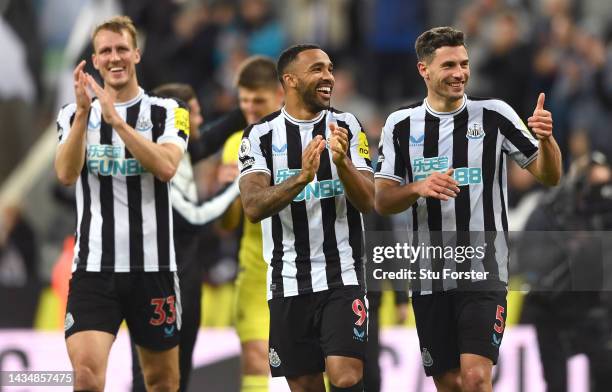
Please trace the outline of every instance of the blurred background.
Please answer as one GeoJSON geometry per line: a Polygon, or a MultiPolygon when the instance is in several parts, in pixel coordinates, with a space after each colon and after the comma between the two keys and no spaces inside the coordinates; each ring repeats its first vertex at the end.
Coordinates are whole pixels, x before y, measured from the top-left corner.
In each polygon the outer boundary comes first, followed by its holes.
{"type": "MultiPolygon", "coordinates": [[[[60,107],[73,100],[72,71],[79,59],[91,59],[90,33],[97,22],[116,14],[130,15],[139,30],[139,43],[143,56],[137,69],[140,85],[148,90],[167,82],[183,82],[195,87],[207,123],[238,106],[234,80],[237,67],[249,55],[262,54],[276,59],[284,48],[294,43],[315,42],[325,49],[336,66],[332,106],[357,114],[367,132],[374,160],[382,125],[387,115],[400,106],[423,99],[426,87],[417,73],[414,40],[424,29],[449,24],[466,32],[471,71],[467,94],[500,98],[509,103],[525,121],[532,113],[539,92],[546,92],[546,108],[554,114],[554,136],[562,149],[566,175],[560,187],[545,191],[524,171],[509,162],[509,216],[513,238],[520,242],[522,230],[608,231],[612,226],[612,192],[609,162],[612,157],[612,5],[609,0],[119,0],[0,0],[0,140],[0,295],[4,307],[0,321],[0,341],[3,347],[15,329],[58,332],[61,338],[75,224],[74,190],[57,184],[52,165],[56,143],[55,118],[60,107]]],[[[520,266],[545,257],[518,254],[513,263],[508,323],[531,325],[534,337],[558,320],[568,328],[551,334],[560,338],[539,348],[569,347],[553,359],[585,352],[590,361],[590,389],[605,385],[597,379],[612,365],[609,312],[605,281],[584,298],[567,298],[557,292],[564,279],[554,268],[584,256],[580,246],[575,247],[538,265],[537,271],[527,272],[520,266]],[[574,326],[576,320],[590,317],[595,314],[592,324],[574,326]],[[573,315],[557,313],[555,309],[570,309],[573,315]],[[603,368],[594,371],[592,355],[603,368]],[[587,313],[575,316],[575,308],[587,313]],[[579,335],[587,342],[572,338],[579,335]]],[[[237,233],[223,231],[214,223],[202,228],[201,279],[204,286],[202,327],[229,329],[232,325],[232,292],[237,269],[237,233]]],[[[196,167],[200,197],[205,198],[220,190],[216,180],[221,160],[219,153],[196,167]]],[[[380,315],[382,330],[400,324],[408,329],[414,326],[412,317],[398,317],[392,292],[383,293],[380,315]]],[[[389,222],[391,228],[401,224],[401,216],[389,222]]],[[[605,261],[604,253],[593,257],[605,261]]]]}

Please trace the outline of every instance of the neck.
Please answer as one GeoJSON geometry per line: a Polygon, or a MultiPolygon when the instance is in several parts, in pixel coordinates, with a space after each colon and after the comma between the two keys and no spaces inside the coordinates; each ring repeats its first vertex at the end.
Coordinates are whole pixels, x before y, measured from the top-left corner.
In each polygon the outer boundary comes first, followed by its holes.
{"type": "Polygon", "coordinates": [[[311,120],[315,118],[321,111],[311,111],[303,102],[300,98],[292,95],[288,94],[285,103],[285,111],[292,117],[298,120],[311,120]]]}
{"type": "Polygon", "coordinates": [[[126,102],[136,97],[139,93],[139,88],[137,80],[134,78],[126,85],[118,89],[114,88],[108,84],[105,83],[104,90],[113,98],[113,102],[118,103],[126,102]]]}
{"type": "Polygon", "coordinates": [[[464,97],[462,96],[456,99],[451,99],[439,96],[434,92],[430,91],[427,96],[427,102],[431,108],[438,112],[451,112],[457,110],[462,105],[464,97]]]}

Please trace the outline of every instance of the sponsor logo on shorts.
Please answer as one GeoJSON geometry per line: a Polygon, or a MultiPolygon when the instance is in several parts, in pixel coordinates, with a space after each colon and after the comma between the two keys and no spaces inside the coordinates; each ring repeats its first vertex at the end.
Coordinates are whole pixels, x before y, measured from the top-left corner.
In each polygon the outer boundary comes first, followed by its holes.
{"type": "Polygon", "coordinates": [[[170,338],[174,336],[175,332],[175,326],[173,325],[166,327],[163,328],[165,338],[170,338]]]}
{"type": "Polygon", "coordinates": [[[70,329],[74,324],[74,319],[71,313],[69,312],[68,312],[65,317],[64,330],[66,331],[70,329]]]}
{"type": "Polygon", "coordinates": [[[425,367],[431,367],[433,364],[433,359],[427,348],[423,348],[422,351],[421,355],[422,359],[422,362],[425,367]]]}
{"type": "Polygon", "coordinates": [[[500,348],[499,347],[501,343],[502,337],[497,335],[498,334],[493,333],[492,336],[492,345],[498,348],[500,348]]]}
{"type": "Polygon", "coordinates": [[[270,348],[269,355],[269,362],[271,366],[276,368],[280,366],[281,364],[281,360],[279,356],[276,351],[272,348],[270,348]]]}
{"type": "Polygon", "coordinates": [[[353,328],[353,332],[354,334],[353,339],[358,341],[360,342],[364,342],[365,338],[365,330],[363,330],[360,332],[358,328],[354,327],[353,328]]]}

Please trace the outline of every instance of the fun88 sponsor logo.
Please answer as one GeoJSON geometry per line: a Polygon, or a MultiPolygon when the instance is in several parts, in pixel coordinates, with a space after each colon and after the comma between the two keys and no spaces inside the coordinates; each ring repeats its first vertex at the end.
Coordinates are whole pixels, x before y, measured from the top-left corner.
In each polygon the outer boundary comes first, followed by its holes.
{"type": "MultiPolygon", "coordinates": [[[[426,178],[434,172],[438,172],[445,173],[449,168],[449,158],[445,156],[425,158],[421,157],[412,159],[412,167],[415,182],[426,178]]],[[[459,182],[459,186],[482,184],[482,169],[478,167],[462,167],[460,168],[455,168],[453,175],[454,179],[459,182]]]]}
{"type": "MultiPolygon", "coordinates": [[[[343,195],[344,191],[343,185],[339,179],[329,179],[331,180],[314,181],[306,185],[302,190],[292,201],[297,202],[313,199],[323,199],[343,195]]],[[[293,176],[299,174],[300,169],[280,169],[276,171],[275,180],[275,184],[279,184],[293,176]]]]}
{"type": "Polygon", "coordinates": [[[89,145],[87,151],[87,169],[92,174],[99,174],[103,176],[134,176],[143,174],[147,172],[136,159],[130,158],[125,160],[124,153],[124,148],[119,146],[105,145],[89,145]]]}

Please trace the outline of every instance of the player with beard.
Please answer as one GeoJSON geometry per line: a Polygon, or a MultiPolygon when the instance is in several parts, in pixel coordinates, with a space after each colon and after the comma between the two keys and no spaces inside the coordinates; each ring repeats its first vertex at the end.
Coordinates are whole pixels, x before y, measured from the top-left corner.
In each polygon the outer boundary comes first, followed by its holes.
{"type": "Polygon", "coordinates": [[[366,136],[355,116],[332,109],[330,103],[334,83],[333,65],[327,54],[316,45],[296,45],[285,50],[278,60],[277,69],[285,94],[285,106],[246,129],[239,150],[241,198],[245,215],[252,222],[262,222],[263,256],[268,265],[267,280],[267,296],[270,313],[269,359],[273,377],[285,376],[292,391],[325,391],[322,372],[327,372],[332,391],[362,391],[363,360],[367,338],[367,302],[363,285],[363,227],[361,213],[371,211],[373,204],[373,179],[366,136]]]}

